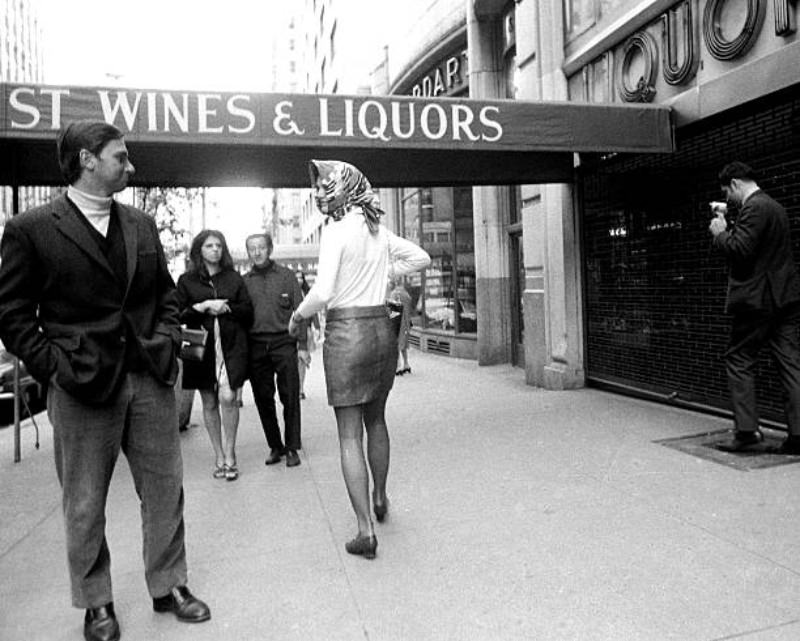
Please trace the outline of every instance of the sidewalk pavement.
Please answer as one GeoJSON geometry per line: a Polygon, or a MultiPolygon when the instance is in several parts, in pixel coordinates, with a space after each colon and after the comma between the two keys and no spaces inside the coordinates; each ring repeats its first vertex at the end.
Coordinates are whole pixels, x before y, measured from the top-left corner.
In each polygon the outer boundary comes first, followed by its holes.
{"type": "MultiPolygon", "coordinates": [[[[143,579],[139,509],[127,465],[121,457],[111,488],[107,512],[116,608],[124,641],[291,640],[303,641],[550,640],[797,640],[800,636],[800,464],[742,471],[671,449],[653,441],[729,428],[722,419],[593,390],[551,392],[525,386],[523,372],[509,366],[480,367],[475,363],[411,351],[413,373],[397,379],[387,413],[392,442],[389,517],[377,526],[378,556],[374,562],[346,554],[342,545],[355,533],[355,522],[340,472],[334,414],[326,404],[319,355],[315,355],[303,408],[303,446],[301,467],[264,466],[266,447],[248,386],[237,445],[241,478],[235,482],[213,480],[211,448],[202,426],[183,434],[190,588],[212,608],[212,621],[192,626],[153,612],[143,579]]],[[[34,451],[31,421],[23,423],[23,462],[13,464],[12,428],[0,429],[0,638],[4,641],[81,640],[83,613],[70,607],[59,490],[53,466],[51,428],[41,413],[42,448],[34,451]]],[[[192,419],[202,422],[198,396],[192,419]]]]}

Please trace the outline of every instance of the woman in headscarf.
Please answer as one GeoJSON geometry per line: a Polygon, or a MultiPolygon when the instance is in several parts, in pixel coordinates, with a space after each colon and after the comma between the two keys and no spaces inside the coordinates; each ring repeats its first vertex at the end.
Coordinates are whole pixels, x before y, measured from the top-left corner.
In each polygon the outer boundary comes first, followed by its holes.
{"type": "Polygon", "coordinates": [[[385,300],[388,279],[423,269],[431,263],[428,254],[413,243],[397,236],[379,223],[383,212],[367,178],[353,165],[335,160],[313,160],[308,164],[317,207],[328,218],[322,232],[316,282],[291,318],[289,332],[295,332],[298,325],[324,307],[327,311],[323,355],[328,401],[334,409],[338,429],[342,470],[349,497],[358,521],[358,535],[345,545],[347,552],[371,559],[375,557],[377,544],[370,509],[368,461],[373,483],[372,505],[377,521],[384,521],[388,506],[386,488],[390,444],[384,414],[387,398],[395,377],[397,339],[385,300]],[[362,441],[365,428],[367,436],[367,457],[365,461],[362,441]]]}

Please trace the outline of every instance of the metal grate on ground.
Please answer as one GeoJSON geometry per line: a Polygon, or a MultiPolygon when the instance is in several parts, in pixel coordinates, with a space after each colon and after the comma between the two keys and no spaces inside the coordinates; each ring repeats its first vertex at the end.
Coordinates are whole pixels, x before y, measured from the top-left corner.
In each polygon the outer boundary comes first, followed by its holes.
{"type": "Polygon", "coordinates": [[[753,451],[738,453],[725,452],[717,449],[717,445],[729,440],[734,433],[730,430],[721,430],[686,436],[657,440],[653,442],[697,457],[724,465],[742,471],[748,471],[768,468],[800,462],[800,455],[786,455],[773,453],[786,436],[785,432],[761,428],[765,439],[753,451]]]}

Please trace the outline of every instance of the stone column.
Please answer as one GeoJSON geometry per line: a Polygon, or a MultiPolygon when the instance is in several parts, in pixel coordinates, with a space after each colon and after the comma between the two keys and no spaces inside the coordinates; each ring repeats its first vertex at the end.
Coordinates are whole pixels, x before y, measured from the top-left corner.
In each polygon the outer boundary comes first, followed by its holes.
{"type": "MultiPolygon", "coordinates": [[[[509,215],[505,187],[474,187],[473,192],[473,210],[476,274],[476,300],[478,323],[478,364],[487,365],[510,362],[512,353],[512,333],[510,313],[510,283],[508,245],[505,228],[509,215]]],[[[466,7],[470,97],[478,99],[503,97],[502,61],[500,60],[501,16],[495,13],[487,17],[476,15],[474,0],[464,0],[466,7]]]]}

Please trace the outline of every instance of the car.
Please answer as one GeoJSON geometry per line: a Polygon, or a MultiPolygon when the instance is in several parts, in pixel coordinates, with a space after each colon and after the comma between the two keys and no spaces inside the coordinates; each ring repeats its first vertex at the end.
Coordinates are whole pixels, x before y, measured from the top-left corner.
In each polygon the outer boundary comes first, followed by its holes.
{"type": "MultiPolygon", "coordinates": [[[[4,347],[0,341],[0,427],[12,424],[14,420],[14,380],[15,358],[4,347]]],[[[45,400],[41,387],[27,371],[24,365],[20,360],[19,376],[21,396],[20,415],[23,418],[42,411],[45,407],[45,400]]]]}

